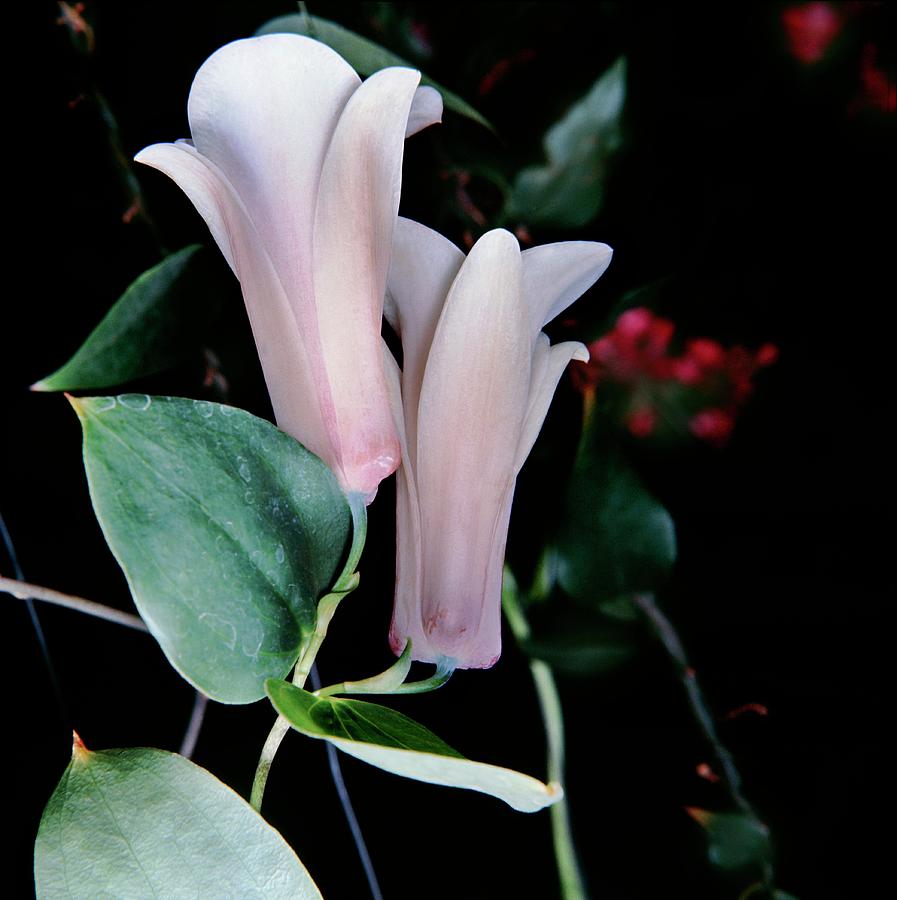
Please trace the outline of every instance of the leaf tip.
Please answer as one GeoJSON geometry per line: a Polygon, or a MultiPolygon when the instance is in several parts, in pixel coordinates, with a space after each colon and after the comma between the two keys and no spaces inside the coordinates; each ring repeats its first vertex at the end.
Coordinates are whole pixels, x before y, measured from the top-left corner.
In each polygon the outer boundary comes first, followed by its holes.
{"type": "Polygon", "coordinates": [[[66,399],[70,404],[79,418],[83,419],[84,417],[82,405],[80,399],[67,392],[63,392],[66,399]]]}
{"type": "Polygon", "coordinates": [[[48,392],[52,390],[48,383],[47,379],[42,379],[30,385],[28,389],[33,392],[48,392]]]}
{"type": "Polygon", "coordinates": [[[707,810],[695,807],[684,807],[685,812],[700,825],[706,829],[713,818],[713,814],[707,810]]]}
{"type": "Polygon", "coordinates": [[[72,755],[73,761],[83,761],[91,753],[88,749],[76,731],[72,730],[72,755]]]}

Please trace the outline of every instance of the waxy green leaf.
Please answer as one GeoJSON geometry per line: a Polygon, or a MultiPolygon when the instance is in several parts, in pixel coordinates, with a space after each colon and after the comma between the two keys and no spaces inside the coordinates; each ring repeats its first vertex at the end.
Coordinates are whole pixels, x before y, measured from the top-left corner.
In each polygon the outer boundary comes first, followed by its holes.
{"type": "MultiPolygon", "coordinates": [[[[332,21],[315,16],[296,13],[276,17],[259,28],[256,35],[284,33],[297,34],[313,38],[329,46],[341,56],[363,77],[385,68],[397,66],[415,69],[419,67],[364,37],[355,33],[332,21]]],[[[442,96],[445,107],[478,123],[491,130],[492,126],[478,111],[460,97],[421,73],[421,85],[427,85],[437,90],[442,96]]]]}
{"type": "Polygon", "coordinates": [[[84,431],[84,458],[93,505],[109,546],[126,574],[137,608],[175,669],[197,688],[220,702],[247,703],[263,697],[265,678],[286,676],[297,659],[303,641],[315,628],[317,599],[332,583],[346,546],[350,523],[349,507],[332,473],[319,459],[273,425],[238,409],[205,401],[127,394],[119,396],[72,399],[84,431]]]}
{"type": "Polygon", "coordinates": [[[428,783],[475,790],[501,799],[518,811],[535,812],[559,800],[564,794],[558,785],[546,785],[534,778],[509,769],[468,760],[427,729],[397,711],[368,702],[333,697],[321,698],[285,682],[271,679],[265,684],[268,695],[277,711],[298,731],[311,737],[327,740],[342,751],[389,772],[428,783]]]}
{"type": "Polygon", "coordinates": [[[596,216],[603,202],[610,159],[622,144],[621,116],[626,94],[626,62],[622,57],[596,81],[587,95],[573,105],[567,113],[546,132],[543,142],[547,163],[526,168],[519,172],[513,186],[509,209],[509,214],[528,223],[564,228],[581,228],[596,216]]]}
{"type": "Polygon", "coordinates": [[[555,542],[558,558],[558,580],[564,591],[580,600],[596,603],[606,603],[622,596],[645,591],[656,591],[666,580],[676,558],[675,528],[669,513],[649,492],[636,472],[600,426],[587,429],[583,436],[567,491],[566,514],[555,542]]]}
{"type": "Polygon", "coordinates": [[[89,752],[77,743],[72,759],[43,814],[35,846],[35,877],[37,900],[93,900],[101,898],[256,898],[260,900],[320,900],[321,895],[305,868],[277,831],[270,827],[243,799],[205,770],[175,754],[147,748],[89,752]]]}
{"type": "Polygon", "coordinates": [[[68,391],[111,387],[160,371],[180,361],[191,349],[195,349],[201,325],[215,313],[216,298],[198,288],[197,255],[200,245],[192,245],[165,258],[162,262],[140,275],[116,302],[68,362],[55,372],[31,386],[36,391],[68,391]]]}

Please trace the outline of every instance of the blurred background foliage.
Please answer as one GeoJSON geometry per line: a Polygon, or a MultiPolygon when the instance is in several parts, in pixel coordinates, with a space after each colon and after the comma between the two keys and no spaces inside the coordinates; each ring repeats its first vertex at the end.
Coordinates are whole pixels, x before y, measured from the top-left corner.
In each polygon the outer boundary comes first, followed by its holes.
{"type": "MultiPolygon", "coordinates": [[[[595,897],[738,897],[772,859],[778,887],[800,897],[867,896],[884,841],[869,822],[885,761],[880,733],[886,608],[892,596],[894,410],[889,383],[893,336],[885,322],[893,255],[894,8],[880,3],[682,5],[526,3],[437,4],[321,2],[309,10],[408,61],[457,96],[441,124],[407,143],[402,213],[438,229],[464,247],[498,224],[515,231],[523,246],[558,240],[600,239],[616,250],[608,273],[551,328],[552,338],[590,341],[593,362],[563,381],[541,437],[520,477],[507,557],[528,599],[532,633],[521,651],[510,637],[494,671],[458,673],[445,691],[395,703],[471,756],[541,774],[545,746],[524,652],[549,661],[558,675],[568,721],[568,796],[587,879],[595,897]],[[629,599],[633,592],[652,592],[676,626],[764,828],[733,813],[709,747],[691,718],[675,667],[629,599]]],[[[29,394],[26,387],[64,364],[135,279],[172,251],[209,240],[203,224],[174,184],[126,163],[140,147],[188,135],[185,101],[195,70],[214,49],[296,9],[288,2],[35,4],[32,39],[41,63],[19,81],[33,127],[22,216],[28,278],[4,304],[3,392],[8,428],[0,504],[27,579],[128,609],[127,590],[95,524],[84,482],[78,424],[60,397],[29,394]]],[[[0,611],[10,638],[12,757],[26,815],[15,877],[28,885],[30,846],[42,807],[68,758],[72,724],[90,747],[178,746],[193,698],[149,639],[60,610],[40,610],[59,687],[56,697],[25,611],[6,597],[0,611]]],[[[520,817],[483,797],[407,783],[348,760],[346,774],[386,896],[553,896],[556,888],[547,817],[520,817]]],[[[237,286],[217,252],[200,252],[163,325],[141,329],[161,341],[149,367],[128,359],[123,371],[140,390],[220,400],[271,416],[237,286]]],[[[300,854],[327,896],[363,896],[365,889],[318,747],[294,739],[285,746],[271,777],[268,815],[300,854]],[[322,778],[299,797],[290,769],[317,766],[322,778]]],[[[385,486],[373,508],[362,587],[341,612],[320,660],[324,681],[368,675],[386,665],[393,572],[392,490],[385,486]]],[[[244,708],[211,707],[194,759],[244,793],[272,713],[259,704],[244,708]]]]}

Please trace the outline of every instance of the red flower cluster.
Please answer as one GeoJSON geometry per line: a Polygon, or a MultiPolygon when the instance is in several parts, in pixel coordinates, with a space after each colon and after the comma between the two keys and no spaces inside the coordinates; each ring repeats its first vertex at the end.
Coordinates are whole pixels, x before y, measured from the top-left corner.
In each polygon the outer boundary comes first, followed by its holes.
{"type": "Polygon", "coordinates": [[[576,366],[571,371],[580,390],[591,392],[601,384],[612,383],[623,389],[625,396],[623,418],[630,433],[642,439],[654,434],[660,422],[685,418],[688,430],[696,437],[718,446],[724,444],[732,433],[737,412],[753,391],[752,379],[757,370],[774,362],[779,351],[773,344],[764,344],[755,353],[740,346],[725,348],[714,340],[703,338],[689,340],[679,356],[669,352],[675,329],[673,321],[656,316],[647,307],[629,309],[619,317],[612,331],[590,345],[591,360],[588,366],[576,366]]]}

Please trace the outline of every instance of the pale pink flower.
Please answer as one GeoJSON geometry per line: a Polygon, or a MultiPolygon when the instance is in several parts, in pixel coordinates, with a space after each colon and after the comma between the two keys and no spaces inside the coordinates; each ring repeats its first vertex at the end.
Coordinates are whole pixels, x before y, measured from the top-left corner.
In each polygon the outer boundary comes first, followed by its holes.
{"type": "Polygon", "coordinates": [[[402,460],[397,487],[397,583],[390,641],[397,653],[411,637],[413,658],[434,663],[448,657],[459,668],[488,668],[500,655],[500,601],[503,560],[516,477],[538,435],[561,374],[571,359],[588,360],[586,348],[576,341],[552,345],[541,329],[591,286],[609,265],[611,249],[597,242],[565,242],[521,251],[514,236],[501,228],[485,234],[467,256],[436,232],[409,220],[399,218],[387,290],[386,315],[403,339],[403,370],[389,368],[396,419],[404,422],[402,460]]]}
{"type": "Polygon", "coordinates": [[[334,470],[343,488],[372,498],[380,481],[400,465],[400,448],[387,397],[380,348],[382,306],[399,200],[404,137],[441,119],[442,99],[431,88],[418,88],[419,72],[394,67],[377,72],[362,83],[351,67],[331,49],[305,37],[279,34],[237,41],[216,51],[197,72],[189,97],[188,112],[192,140],[146,147],[135,159],[168,174],[193,202],[240,282],[278,425],[323,459],[334,470]]]}

